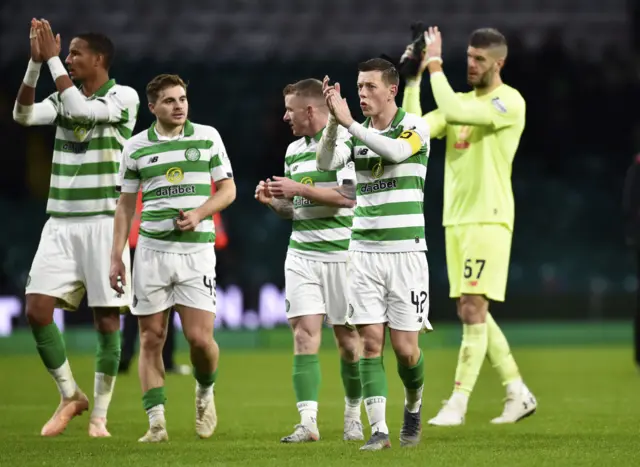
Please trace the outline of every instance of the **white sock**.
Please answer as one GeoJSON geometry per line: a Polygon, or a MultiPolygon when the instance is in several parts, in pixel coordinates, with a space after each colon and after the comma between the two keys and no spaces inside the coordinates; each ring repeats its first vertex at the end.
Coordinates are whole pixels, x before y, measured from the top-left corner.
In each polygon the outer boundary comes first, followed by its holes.
{"type": "Polygon", "coordinates": [[[198,382],[196,380],[196,398],[199,399],[212,399],[213,397],[213,391],[215,383],[210,386],[203,386],[198,382]]]}
{"type": "Polygon", "coordinates": [[[524,384],[522,379],[518,379],[508,383],[506,386],[506,390],[508,394],[518,394],[522,392],[527,388],[524,384]]]}
{"type": "Polygon", "coordinates": [[[96,372],[94,380],[94,406],[92,411],[91,418],[106,418],[108,408],[112,398],[116,377],[96,372]]]}
{"type": "Polygon", "coordinates": [[[150,426],[159,425],[166,425],[165,417],[164,412],[165,414],[165,409],[163,404],[159,404],[146,410],[149,418],[149,422],[150,426]]]}
{"type": "Polygon", "coordinates": [[[56,383],[62,397],[66,399],[73,397],[77,389],[77,385],[73,377],[68,360],[65,360],[62,366],[53,370],[48,370],[53,377],[56,383]]]}
{"type": "Polygon", "coordinates": [[[308,428],[317,429],[317,423],[318,401],[302,401],[297,403],[297,407],[301,418],[301,424],[308,428]]]}
{"type": "Polygon", "coordinates": [[[345,407],[344,416],[345,420],[347,419],[360,420],[361,412],[360,406],[362,402],[362,398],[354,399],[350,399],[345,397],[345,407]]]}
{"type": "Polygon", "coordinates": [[[367,414],[371,429],[372,435],[376,432],[380,432],[388,434],[389,432],[386,422],[386,398],[381,396],[377,396],[364,399],[367,414]]]}
{"type": "Polygon", "coordinates": [[[405,406],[410,413],[417,413],[420,409],[423,390],[424,385],[417,389],[410,389],[404,388],[405,396],[405,406]]]}
{"type": "Polygon", "coordinates": [[[466,413],[468,402],[468,395],[464,393],[460,392],[454,392],[449,400],[449,404],[461,410],[466,413]]]}

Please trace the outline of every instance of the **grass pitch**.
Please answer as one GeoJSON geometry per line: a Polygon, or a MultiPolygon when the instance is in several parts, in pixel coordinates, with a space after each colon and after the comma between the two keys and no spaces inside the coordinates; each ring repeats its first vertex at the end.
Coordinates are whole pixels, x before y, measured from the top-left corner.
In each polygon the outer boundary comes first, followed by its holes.
{"type": "MultiPolygon", "coordinates": [[[[32,356],[0,356],[0,466],[222,466],[229,465],[260,466],[356,466],[360,465],[397,466],[640,466],[640,375],[633,366],[628,348],[612,347],[586,348],[519,348],[513,349],[527,383],[539,400],[538,414],[513,426],[491,426],[488,421],[501,412],[504,393],[490,365],[485,365],[469,407],[465,426],[458,428],[436,428],[425,425],[451,390],[457,355],[456,349],[425,350],[426,378],[423,405],[423,439],[420,447],[401,449],[397,440],[402,417],[403,394],[392,353],[385,356],[390,393],[386,412],[393,446],[390,450],[375,453],[359,452],[360,442],[343,442],[342,437],[343,394],[336,351],[321,352],[322,380],[319,406],[320,442],[302,445],[280,445],[279,438],[290,433],[298,419],[291,382],[291,354],[281,351],[223,351],[215,394],[220,424],[211,440],[197,440],[194,430],[194,382],[191,377],[171,375],[167,378],[167,419],[170,442],[160,445],[140,445],[136,440],[147,430],[147,417],[141,406],[141,393],[136,373],[119,376],[109,415],[110,440],[93,440],[87,436],[88,415],[73,420],[64,434],[54,439],[40,438],[39,431],[59,403],[55,386],[34,352],[32,356]]],[[[71,354],[70,361],[77,381],[89,396],[93,392],[93,356],[71,354]]],[[[182,353],[177,361],[187,363],[187,356],[182,353]]],[[[363,421],[369,432],[363,407],[363,421]]]]}

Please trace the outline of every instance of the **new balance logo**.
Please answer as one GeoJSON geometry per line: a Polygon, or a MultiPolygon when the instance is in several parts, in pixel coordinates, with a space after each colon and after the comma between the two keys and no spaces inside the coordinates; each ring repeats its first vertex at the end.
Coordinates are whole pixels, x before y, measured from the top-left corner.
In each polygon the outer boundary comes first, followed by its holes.
{"type": "Polygon", "coordinates": [[[156,163],[158,160],[158,156],[154,156],[149,160],[149,164],[156,163]]]}

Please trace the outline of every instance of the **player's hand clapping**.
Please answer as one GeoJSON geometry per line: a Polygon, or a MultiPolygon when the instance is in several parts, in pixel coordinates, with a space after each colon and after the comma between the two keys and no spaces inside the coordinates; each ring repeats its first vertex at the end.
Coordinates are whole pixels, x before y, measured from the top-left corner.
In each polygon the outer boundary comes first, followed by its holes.
{"type": "Polygon", "coordinates": [[[340,94],[340,84],[336,83],[333,87],[329,85],[329,77],[325,76],[323,80],[323,93],[328,107],[331,113],[339,124],[346,128],[348,128],[354,121],[345,98],[342,98],[340,94]]]}
{"type": "Polygon", "coordinates": [[[274,180],[268,182],[268,190],[273,197],[280,198],[284,198],[291,199],[296,196],[301,196],[302,184],[294,181],[286,177],[273,176],[274,180]]]}
{"type": "Polygon", "coordinates": [[[32,18],[31,23],[30,32],[29,39],[30,37],[31,61],[38,63],[42,62],[42,56],[40,50],[38,38],[38,29],[42,28],[42,23],[34,18],[32,18]]]}
{"type": "Polygon", "coordinates": [[[61,42],[60,35],[58,34],[54,36],[50,25],[48,21],[42,18],[41,26],[36,29],[38,40],[38,44],[41,56],[43,61],[47,61],[52,58],[60,55],[61,49],[61,42]]]}
{"type": "Polygon", "coordinates": [[[265,181],[260,181],[256,188],[254,197],[261,203],[265,205],[270,205],[273,199],[273,195],[269,192],[268,183],[270,182],[270,178],[265,181]]]}
{"type": "Polygon", "coordinates": [[[426,30],[424,34],[426,46],[426,51],[425,55],[426,61],[424,62],[432,61],[435,59],[441,59],[442,53],[442,37],[440,32],[437,26],[435,27],[429,27],[427,31],[426,30]]]}
{"type": "Polygon", "coordinates": [[[181,209],[179,211],[179,216],[176,221],[176,225],[180,231],[194,231],[202,220],[198,210],[194,209],[186,212],[181,209]]]}

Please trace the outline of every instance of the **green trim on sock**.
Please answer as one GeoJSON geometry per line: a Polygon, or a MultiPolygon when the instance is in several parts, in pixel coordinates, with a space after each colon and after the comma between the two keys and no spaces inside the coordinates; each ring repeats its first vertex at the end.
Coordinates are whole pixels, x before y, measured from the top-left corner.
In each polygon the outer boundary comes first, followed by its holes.
{"type": "Polygon", "coordinates": [[[120,330],[108,333],[97,332],[98,340],[96,354],[96,362],[95,369],[96,373],[103,373],[110,376],[117,376],[121,353],[120,338],[120,330]]]}
{"type": "Polygon", "coordinates": [[[36,342],[36,347],[42,361],[47,369],[54,370],[60,368],[67,360],[65,344],[62,335],[55,322],[45,326],[32,326],[31,329],[36,342]]]}
{"type": "Polygon", "coordinates": [[[149,409],[158,405],[164,405],[166,401],[165,392],[165,387],[158,387],[150,389],[144,393],[142,398],[144,411],[149,409]]]}
{"type": "Polygon", "coordinates": [[[317,353],[310,355],[294,355],[293,370],[292,374],[294,390],[297,402],[308,401],[318,401],[318,397],[321,380],[321,376],[319,360],[317,353]]]}
{"type": "Polygon", "coordinates": [[[198,371],[194,366],[193,371],[193,375],[198,383],[203,387],[207,387],[211,386],[215,383],[217,375],[217,369],[212,372],[202,373],[198,372],[198,371]]]}
{"type": "Polygon", "coordinates": [[[362,396],[362,384],[360,376],[360,366],[359,361],[353,362],[347,362],[341,359],[341,376],[345,394],[348,399],[360,399],[362,396]]]}
{"type": "Polygon", "coordinates": [[[372,397],[387,397],[388,393],[388,385],[383,361],[383,357],[377,357],[373,358],[360,358],[360,375],[362,383],[362,390],[364,399],[372,397]]]}
{"type": "Polygon", "coordinates": [[[404,387],[410,390],[416,390],[423,386],[424,382],[424,360],[422,351],[420,351],[420,356],[415,366],[411,367],[407,367],[403,365],[398,361],[397,369],[400,377],[404,385],[404,387]]]}

